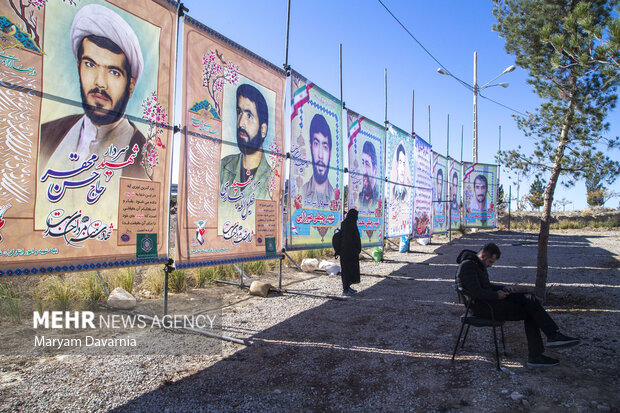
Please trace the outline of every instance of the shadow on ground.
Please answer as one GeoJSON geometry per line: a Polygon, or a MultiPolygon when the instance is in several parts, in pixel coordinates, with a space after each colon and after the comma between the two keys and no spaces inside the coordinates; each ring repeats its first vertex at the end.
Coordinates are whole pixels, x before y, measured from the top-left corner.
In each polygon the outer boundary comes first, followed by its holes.
{"type": "Polygon", "coordinates": [[[486,242],[496,242],[503,251],[501,259],[490,271],[493,281],[533,286],[536,269],[536,234],[496,231],[470,234],[446,244],[423,247],[425,255],[389,253],[387,257],[403,264],[363,264],[362,272],[386,275],[385,268],[391,268],[390,274],[414,278],[410,280],[384,279],[346,301],[328,301],[249,337],[255,343],[205,369],[175,382],[170,382],[119,407],[116,411],[157,410],[227,410],[254,411],[265,410],[316,411],[345,410],[349,411],[398,410],[441,411],[505,411],[523,407],[520,402],[509,399],[508,394],[517,391],[526,396],[533,407],[565,410],[562,403],[588,407],[593,400],[620,407],[620,398],[616,391],[620,382],[618,353],[620,349],[615,337],[620,328],[618,260],[609,250],[592,246],[592,236],[551,235],[549,247],[548,306],[554,318],[565,331],[586,338],[581,346],[549,354],[562,358],[561,366],[543,371],[525,368],[526,344],[521,322],[508,323],[506,328],[508,355],[502,360],[507,369],[500,372],[494,369],[493,346],[488,329],[472,330],[465,349],[460,351],[455,362],[450,360],[463,308],[457,301],[452,287],[456,268],[455,257],[464,248],[477,249],[486,242]],[[433,248],[437,255],[427,255],[433,248]]]}

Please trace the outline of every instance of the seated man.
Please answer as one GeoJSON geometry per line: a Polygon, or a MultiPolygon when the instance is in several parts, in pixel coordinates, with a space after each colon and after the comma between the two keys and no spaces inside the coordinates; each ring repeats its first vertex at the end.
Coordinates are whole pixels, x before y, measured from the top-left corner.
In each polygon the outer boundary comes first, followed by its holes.
{"type": "Polygon", "coordinates": [[[496,321],[511,321],[524,320],[525,331],[527,339],[529,355],[527,365],[533,367],[555,366],[559,364],[559,360],[543,355],[544,347],[540,332],[542,330],[547,338],[547,347],[558,347],[578,344],[581,340],[566,336],[559,332],[559,328],[534,296],[530,294],[513,292],[512,288],[490,283],[487,268],[491,267],[500,257],[501,253],[497,245],[493,243],[488,243],[478,253],[474,251],[465,249],[459,255],[457,259],[459,266],[457,273],[457,283],[473,300],[471,307],[475,316],[486,318],[491,318],[490,310],[487,305],[481,302],[476,303],[476,299],[486,300],[492,307],[496,321]]]}

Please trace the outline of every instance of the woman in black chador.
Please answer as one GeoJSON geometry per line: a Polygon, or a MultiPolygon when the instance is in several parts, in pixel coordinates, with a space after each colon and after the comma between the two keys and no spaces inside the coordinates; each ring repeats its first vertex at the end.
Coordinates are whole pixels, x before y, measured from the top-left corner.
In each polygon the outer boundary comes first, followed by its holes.
{"type": "Polygon", "coordinates": [[[358,211],[355,209],[350,209],[347,213],[346,217],[341,226],[342,238],[340,259],[341,267],[341,273],[343,288],[343,295],[351,295],[357,292],[350,288],[351,284],[355,284],[360,282],[360,276],[359,255],[361,252],[361,239],[357,224],[358,216],[358,211]]]}

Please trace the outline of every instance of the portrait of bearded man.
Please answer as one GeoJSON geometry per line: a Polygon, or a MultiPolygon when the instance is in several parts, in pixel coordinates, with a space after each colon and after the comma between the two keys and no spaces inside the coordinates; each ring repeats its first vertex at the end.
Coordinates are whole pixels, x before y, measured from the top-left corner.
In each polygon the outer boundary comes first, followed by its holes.
{"type": "Polygon", "coordinates": [[[228,183],[228,192],[232,194],[233,190],[231,186],[234,182],[244,183],[251,179],[251,184],[244,186],[244,190],[251,188],[256,199],[272,199],[269,190],[269,180],[272,167],[268,162],[263,151],[263,144],[268,134],[269,128],[269,114],[267,102],[262,93],[255,87],[249,84],[241,84],[236,91],[236,140],[239,153],[229,155],[223,158],[220,164],[220,188],[224,188],[225,184],[228,183]]]}

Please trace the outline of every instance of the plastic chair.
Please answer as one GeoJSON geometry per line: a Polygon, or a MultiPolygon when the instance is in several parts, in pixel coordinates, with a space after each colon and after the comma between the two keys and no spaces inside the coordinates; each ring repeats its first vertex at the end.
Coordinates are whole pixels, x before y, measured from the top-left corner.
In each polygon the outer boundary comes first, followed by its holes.
{"type": "Polygon", "coordinates": [[[489,308],[491,316],[490,319],[478,317],[470,313],[470,308],[472,304],[473,300],[463,288],[453,285],[459,297],[459,302],[463,302],[465,304],[466,310],[464,314],[460,316],[461,326],[454,350],[452,357],[452,361],[454,361],[455,357],[464,328],[467,326],[461,345],[463,349],[470,328],[471,326],[478,327],[491,327],[493,331],[493,340],[495,347],[495,353],[497,369],[501,370],[497,337],[496,328],[500,326],[504,355],[506,355],[506,351],[503,326],[505,321],[497,321],[495,320],[492,306],[485,300],[477,300],[477,302],[484,302],[489,308]]]}

